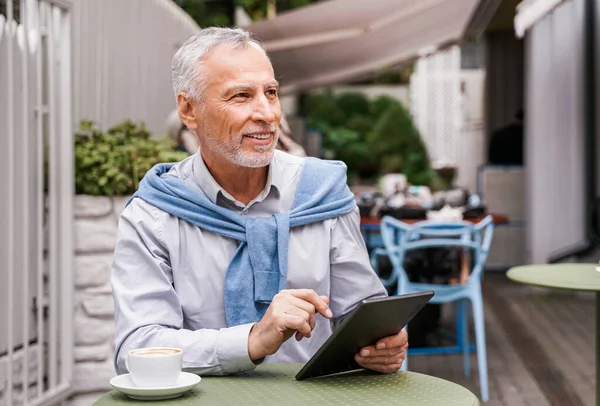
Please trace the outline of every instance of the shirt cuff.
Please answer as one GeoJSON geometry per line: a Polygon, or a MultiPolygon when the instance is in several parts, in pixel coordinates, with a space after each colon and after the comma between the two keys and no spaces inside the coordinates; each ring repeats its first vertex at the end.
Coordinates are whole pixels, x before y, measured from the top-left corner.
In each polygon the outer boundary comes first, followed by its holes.
{"type": "Polygon", "coordinates": [[[250,359],[248,351],[248,342],[250,331],[255,323],[250,323],[220,330],[219,338],[217,341],[217,357],[225,373],[232,373],[256,369],[256,364],[250,359]]]}

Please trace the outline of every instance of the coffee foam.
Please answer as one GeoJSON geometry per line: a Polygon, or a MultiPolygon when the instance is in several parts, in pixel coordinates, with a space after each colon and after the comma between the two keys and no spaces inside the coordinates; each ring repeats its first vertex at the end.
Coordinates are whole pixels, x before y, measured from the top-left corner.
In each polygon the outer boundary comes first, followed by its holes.
{"type": "Polygon", "coordinates": [[[171,355],[176,354],[181,352],[181,350],[177,349],[148,349],[144,350],[140,350],[134,351],[131,353],[134,355],[148,356],[157,355],[171,355]]]}

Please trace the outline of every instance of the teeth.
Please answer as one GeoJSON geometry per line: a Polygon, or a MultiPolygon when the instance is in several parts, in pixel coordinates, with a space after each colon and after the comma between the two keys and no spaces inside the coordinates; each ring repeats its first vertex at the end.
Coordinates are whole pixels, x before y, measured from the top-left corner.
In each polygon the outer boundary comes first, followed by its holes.
{"type": "Polygon", "coordinates": [[[262,139],[266,139],[270,137],[270,134],[267,134],[263,135],[249,135],[247,136],[251,138],[262,139]]]}

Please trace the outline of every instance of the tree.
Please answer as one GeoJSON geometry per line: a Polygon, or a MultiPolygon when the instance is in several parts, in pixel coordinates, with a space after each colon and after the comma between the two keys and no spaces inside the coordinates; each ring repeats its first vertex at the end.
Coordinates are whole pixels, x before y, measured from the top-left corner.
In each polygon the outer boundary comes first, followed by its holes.
{"type": "Polygon", "coordinates": [[[367,144],[371,153],[377,157],[381,174],[390,173],[404,173],[411,184],[432,186],[435,176],[431,167],[427,149],[418,130],[415,125],[410,114],[404,106],[394,100],[383,96],[375,103],[388,104],[388,106],[378,119],[373,128],[367,137],[367,144]]]}
{"type": "Polygon", "coordinates": [[[0,0],[0,14],[5,16],[6,18],[7,16],[7,5],[8,1],[11,1],[13,5],[13,16],[14,20],[18,23],[20,23],[20,1],[8,0],[0,0]]]}
{"type": "MultiPolygon", "coordinates": [[[[267,14],[267,0],[172,0],[191,16],[201,27],[214,26],[232,26],[234,22],[233,18],[236,5],[241,5],[253,20],[260,20],[265,18],[267,14]]],[[[274,1],[277,12],[287,11],[313,3],[322,0],[276,0],[274,1]]]]}
{"type": "MultiPolygon", "coordinates": [[[[267,10],[268,0],[238,0],[238,4],[244,7],[244,8],[253,20],[259,20],[264,19],[267,15],[267,10]]],[[[322,0],[274,0],[277,13],[282,12],[305,6],[309,4],[317,2],[322,0]]]]}
{"type": "Polygon", "coordinates": [[[396,100],[383,95],[370,102],[362,93],[347,93],[336,96],[330,90],[303,96],[301,103],[302,115],[306,117],[309,128],[320,132],[323,136],[323,153],[325,158],[345,161],[348,167],[348,176],[350,181],[357,177],[372,180],[379,175],[398,172],[406,175],[412,184],[434,186],[436,178],[431,167],[426,147],[407,109],[396,100]]]}
{"type": "Polygon", "coordinates": [[[233,23],[234,0],[172,0],[195,20],[201,27],[214,26],[231,26],[233,23]]]}

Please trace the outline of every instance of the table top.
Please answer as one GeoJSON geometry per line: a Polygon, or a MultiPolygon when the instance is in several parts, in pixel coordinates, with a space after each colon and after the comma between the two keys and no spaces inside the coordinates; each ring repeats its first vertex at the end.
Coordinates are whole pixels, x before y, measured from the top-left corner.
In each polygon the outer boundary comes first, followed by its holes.
{"type": "MultiPolygon", "coordinates": [[[[354,405],[363,406],[367,404],[400,404],[404,406],[419,405],[479,405],[478,399],[469,390],[449,381],[426,375],[412,372],[400,372],[388,375],[384,375],[363,371],[297,382],[294,377],[303,365],[297,364],[268,364],[259,366],[256,370],[223,377],[203,377],[202,381],[191,391],[176,399],[161,401],[160,405],[211,405],[215,404],[236,405],[313,405],[320,404],[349,406],[354,405]]],[[[147,406],[148,402],[131,400],[114,390],[103,396],[96,402],[94,406],[134,405],[147,406]]]]}
{"type": "MultiPolygon", "coordinates": [[[[379,226],[381,222],[381,218],[366,217],[362,216],[360,220],[361,226],[379,226]]],[[[505,224],[509,222],[509,220],[507,216],[500,214],[493,214],[489,214],[492,216],[494,224],[498,225],[501,224],[505,224]]],[[[402,222],[409,224],[413,224],[417,222],[427,220],[424,218],[422,219],[401,219],[402,222]]],[[[463,220],[475,223],[477,223],[483,220],[486,216],[471,218],[466,218],[463,220]]]]}
{"type": "Polygon", "coordinates": [[[600,264],[588,263],[565,263],[563,264],[549,264],[520,266],[510,269],[507,274],[508,278],[517,282],[545,287],[575,290],[590,291],[600,291],[600,272],[596,271],[600,264]]]}

